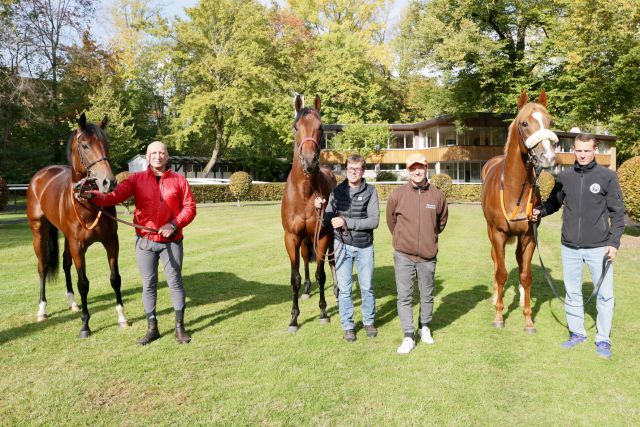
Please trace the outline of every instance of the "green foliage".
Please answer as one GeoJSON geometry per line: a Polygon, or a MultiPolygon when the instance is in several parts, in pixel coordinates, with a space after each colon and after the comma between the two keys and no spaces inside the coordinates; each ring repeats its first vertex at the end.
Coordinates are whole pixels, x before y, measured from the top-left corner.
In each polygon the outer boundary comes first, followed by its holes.
{"type": "Polygon", "coordinates": [[[452,193],[452,179],[449,175],[445,174],[435,174],[430,177],[429,182],[434,185],[438,188],[444,193],[446,197],[450,197],[452,193]]]}
{"type": "Polygon", "coordinates": [[[542,171],[538,178],[538,183],[542,200],[546,200],[549,196],[555,184],[555,179],[552,174],[546,171],[542,171]]]}
{"type": "Polygon", "coordinates": [[[132,121],[131,115],[123,108],[111,82],[107,81],[100,86],[90,95],[89,99],[91,106],[87,113],[87,119],[92,122],[99,124],[106,115],[108,119],[108,125],[106,129],[110,146],[109,153],[111,165],[114,170],[126,170],[128,160],[143,149],[143,143],[136,138],[135,131],[132,121]]]}
{"type": "Polygon", "coordinates": [[[8,185],[5,179],[1,176],[0,177],[0,211],[4,210],[4,209],[7,205],[10,196],[9,191],[8,185]]]}
{"type": "Polygon", "coordinates": [[[390,181],[397,181],[398,177],[393,172],[389,171],[379,171],[376,176],[376,180],[377,182],[390,181]]]}
{"type": "Polygon", "coordinates": [[[635,221],[640,221],[640,156],[636,156],[623,163],[618,170],[618,176],[624,199],[627,214],[635,221]]]}
{"type": "Polygon", "coordinates": [[[386,147],[388,139],[392,136],[388,125],[368,125],[361,123],[351,124],[344,127],[343,131],[338,133],[334,138],[334,142],[339,149],[356,152],[366,158],[370,154],[378,153],[382,147],[386,147]]]}
{"type": "MultiPolygon", "coordinates": [[[[191,188],[197,203],[216,203],[237,201],[237,199],[231,192],[228,185],[193,185],[191,188]]],[[[274,201],[281,200],[284,187],[284,183],[259,183],[251,185],[249,192],[244,198],[245,201],[274,201]]]]}
{"type": "Polygon", "coordinates": [[[481,201],[482,184],[465,184],[463,185],[457,184],[451,186],[451,192],[447,199],[451,201],[479,202],[481,201]]]}
{"type": "MultiPolygon", "coordinates": [[[[116,180],[117,184],[119,184],[129,177],[132,174],[128,171],[124,171],[115,175],[116,180]]],[[[130,212],[130,208],[133,202],[133,197],[130,197],[130,198],[120,204],[122,205],[126,208],[127,212],[130,212]]]]}
{"type": "Polygon", "coordinates": [[[240,199],[246,196],[249,192],[251,188],[252,182],[251,176],[247,172],[239,171],[232,174],[229,181],[229,190],[234,197],[237,201],[237,206],[240,207],[240,199]]]}
{"type": "Polygon", "coordinates": [[[335,174],[334,172],[334,176],[336,179],[337,184],[339,184],[345,180],[346,178],[345,176],[340,174],[335,174]]]}

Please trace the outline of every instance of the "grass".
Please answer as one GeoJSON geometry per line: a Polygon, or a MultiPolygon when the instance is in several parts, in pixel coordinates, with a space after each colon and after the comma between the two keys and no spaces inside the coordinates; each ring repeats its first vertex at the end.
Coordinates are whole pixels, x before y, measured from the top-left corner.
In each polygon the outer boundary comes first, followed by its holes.
{"type": "MultiPolygon", "coordinates": [[[[119,330],[104,250],[96,244],[88,250],[92,337],[79,340],[80,316],[67,310],[63,278],[48,287],[48,321],[35,323],[38,299],[36,261],[26,223],[0,225],[0,301],[0,419],[2,424],[95,425],[204,424],[324,425],[437,424],[472,425],[504,424],[631,425],[640,423],[637,386],[640,382],[640,323],[635,310],[640,304],[639,237],[624,236],[615,271],[616,309],[612,339],[614,358],[608,362],[597,358],[593,344],[594,328],[587,330],[591,341],[572,351],[563,351],[559,345],[566,335],[563,306],[553,298],[535,261],[533,305],[538,334],[526,335],[516,292],[517,274],[513,254],[508,255],[509,280],[505,300],[505,330],[491,328],[494,312],[491,303],[492,265],[482,212],[477,205],[451,205],[449,225],[441,237],[433,326],[435,346],[420,345],[405,358],[395,353],[402,337],[395,307],[392,252],[388,230],[383,222],[375,235],[378,339],[367,339],[361,328],[354,344],[343,342],[335,301],[329,288],[330,325],[320,325],[316,285],[311,300],[301,302],[300,330],[295,334],[287,333],[290,309],[289,267],[284,249],[278,204],[255,204],[242,207],[211,205],[199,207],[197,219],[186,229],[184,278],[188,300],[186,324],[194,339],[190,345],[178,346],[172,336],[173,313],[165,281],[161,282],[158,305],[162,339],[144,348],[134,345],[145,329],[138,272],[133,253],[133,230],[120,226],[121,264],[126,312],[133,326],[119,330]]],[[[544,221],[540,233],[544,259],[558,286],[562,287],[559,254],[560,215],[544,221]]],[[[594,325],[594,307],[587,307],[587,327],[594,325]]],[[[358,297],[355,321],[360,321],[358,297]]]]}

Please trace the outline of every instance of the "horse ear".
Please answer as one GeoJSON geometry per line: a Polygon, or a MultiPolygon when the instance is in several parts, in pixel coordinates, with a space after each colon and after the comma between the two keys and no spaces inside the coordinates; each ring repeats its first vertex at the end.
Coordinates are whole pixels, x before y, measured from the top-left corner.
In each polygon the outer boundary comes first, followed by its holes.
{"type": "Polygon", "coordinates": [[[87,121],[85,113],[83,112],[79,118],[78,121],[78,126],[79,130],[83,131],[85,130],[87,121]]]}
{"type": "Polygon", "coordinates": [[[547,94],[544,89],[542,89],[539,98],[539,103],[545,107],[546,109],[547,107],[548,102],[548,98],[547,94]]]}
{"type": "Polygon", "coordinates": [[[301,110],[303,107],[303,100],[300,94],[296,94],[295,101],[294,100],[295,111],[297,115],[301,110]]]}
{"type": "Polygon", "coordinates": [[[518,99],[518,110],[520,110],[529,100],[526,90],[523,89],[518,99]]]}
{"type": "Polygon", "coordinates": [[[107,127],[108,123],[108,118],[105,114],[105,116],[101,122],[100,124],[100,128],[104,129],[103,130],[107,127]]]}
{"type": "Polygon", "coordinates": [[[316,95],[315,98],[314,103],[314,107],[316,111],[320,112],[321,105],[321,101],[319,95],[316,95]]]}

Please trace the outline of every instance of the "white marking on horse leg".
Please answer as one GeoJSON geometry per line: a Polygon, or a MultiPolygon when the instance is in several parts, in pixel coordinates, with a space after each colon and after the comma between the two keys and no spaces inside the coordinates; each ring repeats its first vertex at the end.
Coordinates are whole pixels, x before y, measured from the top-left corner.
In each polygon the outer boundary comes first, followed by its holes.
{"type": "Polygon", "coordinates": [[[79,312],[80,310],[79,306],[77,304],[74,297],[74,294],[68,291],[67,296],[70,310],[73,312],[79,312]]]}
{"type": "Polygon", "coordinates": [[[124,309],[122,305],[118,305],[117,304],[116,309],[118,316],[118,324],[123,327],[128,325],[128,321],[124,313],[124,309]]]}
{"type": "Polygon", "coordinates": [[[41,301],[39,305],[39,309],[37,315],[37,321],[39,322],[47,319],[46,308],[46,303],[45,301],[41,301]]]}
{"type": "Polygon", "coordinates": [[[519,294],[520,296],[519,301],[519,305],[522,307],[524,307],[525,301],[525,293],[524,288],[522,284],[519,284],[519,294]]]}

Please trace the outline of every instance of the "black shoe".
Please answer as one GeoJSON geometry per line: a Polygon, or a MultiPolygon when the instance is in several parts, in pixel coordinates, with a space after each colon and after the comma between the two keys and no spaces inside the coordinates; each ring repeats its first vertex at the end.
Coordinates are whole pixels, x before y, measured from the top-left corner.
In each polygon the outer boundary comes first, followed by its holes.
{"type": "Polygon", "coordinates": [[[160,338],[160,335],[157,324],[157,319],[148,319],[148,325],[146,333],[141,339],[137,340],[137,344],[143,346],[148,344],[160,338]]]}
{"type": "Polygon", "coordinates": [[[351,329],[349,330],[345,330],[344,333],[344,339],[348,342],[352,342],[356,341],[357,337],[356,338],[355,330],[351,329]]]}
{"type": "Polygon", "coordinates": [[[182,320],[176,320],[175,333],[175,338],[178,343],[181,344],[189,343],[191,341],[191,337],[187,334],[184,328],[182,320]]]}
{"type": "Polygon", "coordinates": [[[366,332],[367,336],[372,338],[377,337],[378,333],[378,332],[375,326],[373,324],[371,325],[365,325],[364,328],[366,332]]]}

